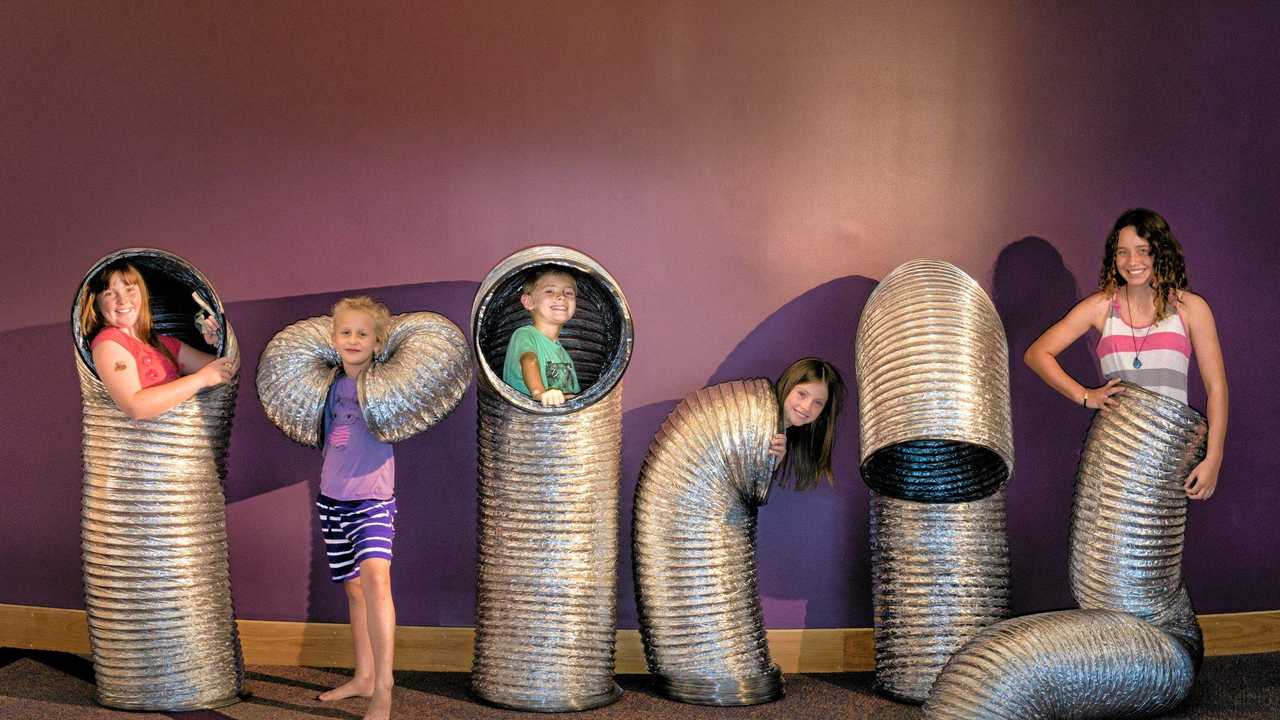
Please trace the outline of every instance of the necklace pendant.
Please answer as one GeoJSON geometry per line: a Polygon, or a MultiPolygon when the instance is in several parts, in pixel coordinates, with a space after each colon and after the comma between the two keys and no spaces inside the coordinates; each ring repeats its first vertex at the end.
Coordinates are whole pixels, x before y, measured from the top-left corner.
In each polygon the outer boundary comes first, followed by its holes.
{"type": "Polygon", "coordinates": [[[1139,369],[1142,367],[1142,363],[1140,359],[1135,356],[1132,364],[1135,369],[1139,369]]]}

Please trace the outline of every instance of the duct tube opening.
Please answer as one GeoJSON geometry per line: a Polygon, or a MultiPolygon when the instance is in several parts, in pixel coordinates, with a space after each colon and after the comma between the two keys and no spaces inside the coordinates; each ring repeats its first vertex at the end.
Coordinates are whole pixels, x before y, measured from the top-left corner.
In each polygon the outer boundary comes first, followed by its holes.
{"type": "Polygon", "coordinates": [[[482,380],[508,403],[531,413],[553,415],[572,413],[592,405],[608,394],[620,381],[629,363],[633,345],[633,329],[630,309],[615,279],[593,259],[575,250],[556,246],[537,246],[517,252],[497,265],[481,283],[472,310],[474,352],[482,380]],[[522,285],[529,274],[545,267],[563,270],[574,278],[578,287],[576,314],[562,328],[558,341],[573,359],[581,392],[559,407],[546,407],[503,382],[502,369],[508,343],[514,330],[531,322],[529,313],[521,304],[522,285]]]}
{"type": "Polygon", "coordinates": [[[79,319],[88,293],[88,284],[106,265],[123,260],[135,265],[146,283],[155,333],[173,336],[194,348],[224,357],[228,346],[227,328],[220,299],[205,276],[182,258],[161,250],[149,248],[127,248],[108,254],[92,266],[79,285],[71,311],[71,323],[74,342],[81,362],[97,377],[90,347],[92,336],[85,336],[79,319]],[[202,308],[193,297],[194,292],[212,310],[220,326],[217,347],[210,347],[195,326],[194,318],[202,308]]]}
{"type": "Polygon", "coordinates": [[[949,439],[923,438],[894,444],[871,454],[862,465],[861,474],[867,485],[878,493],[899,499],[935,503],[965,502],[984,498],[994,493],[1008,481],[1010,471],[1003,458],[992,449],[949,439]]]}

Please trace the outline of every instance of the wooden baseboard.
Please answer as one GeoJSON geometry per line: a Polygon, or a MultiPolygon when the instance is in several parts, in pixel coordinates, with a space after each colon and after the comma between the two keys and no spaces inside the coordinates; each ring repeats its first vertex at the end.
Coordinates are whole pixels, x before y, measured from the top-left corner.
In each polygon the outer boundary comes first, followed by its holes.
{"type": "MultiPolygon", "coordinates": [[[[325,667],[352,667],[353,659],[348,625],[340,624],[242,620],[238,622],[246,664],[257,665],[299,665],[325,667]]],[[[867,671],[874,669],[873,631],[869,628],[835,629],[778,629],[767,632],[773,661],[786,673],[813,673],[867,671]]],[[[79,610],[0,604],[0,646],[87,654],[90,650],[86,614],[79,610]]],[[[475,630],[467,628],[401,626],[397,629],[396,668],[402,670],[464,672],[470,670],[475,630]]],[[[1280,651],[1280,610],[1206,615],[1198,616],[1205,634],[1206,655],[1229,655],[1280,651]]],[[[646,672],[640,634],[635,630],[618,630],[616,672],[625,674],[646,672]]]]}

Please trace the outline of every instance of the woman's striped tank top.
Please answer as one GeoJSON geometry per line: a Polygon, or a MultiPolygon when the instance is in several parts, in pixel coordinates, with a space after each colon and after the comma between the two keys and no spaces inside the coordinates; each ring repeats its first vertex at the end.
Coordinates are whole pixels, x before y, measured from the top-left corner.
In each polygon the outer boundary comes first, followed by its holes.
{"type": "Polygon", "coordinates": [[[1184,403],[1187,403],[1188,370],[1192,349],[1180,312],[1174,312],[1153,325],[1137,327],[1131,326],[1121,317],[1119,298],[1112,300],[1096,350],[1103,376],[1108,380],[1116,377],[1184,403]]]}

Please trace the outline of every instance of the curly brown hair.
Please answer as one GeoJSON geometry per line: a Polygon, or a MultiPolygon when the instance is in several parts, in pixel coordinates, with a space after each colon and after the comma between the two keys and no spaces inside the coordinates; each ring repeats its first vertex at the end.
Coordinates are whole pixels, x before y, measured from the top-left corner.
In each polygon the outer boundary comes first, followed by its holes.
{"type": "Polygon", "coordinates": [[[1188,288],[1188,280],[1182,248],[1165,219],[1154,211],[1143,208],[1134,208],[1123,213],[1116,221],[1106,241],[1099,281],[1099,289],[1109,297],[1114,297],[1119,288],[1127,283],[1116,268],[1115,258],[1120,230],[1132,226],[1138,235],[1149,243],[1152,262],[1152,285],[1155,295],[1156,323],[1173,312],[1171,305],[1176,299],[1179,291],[1188,288]]]}

